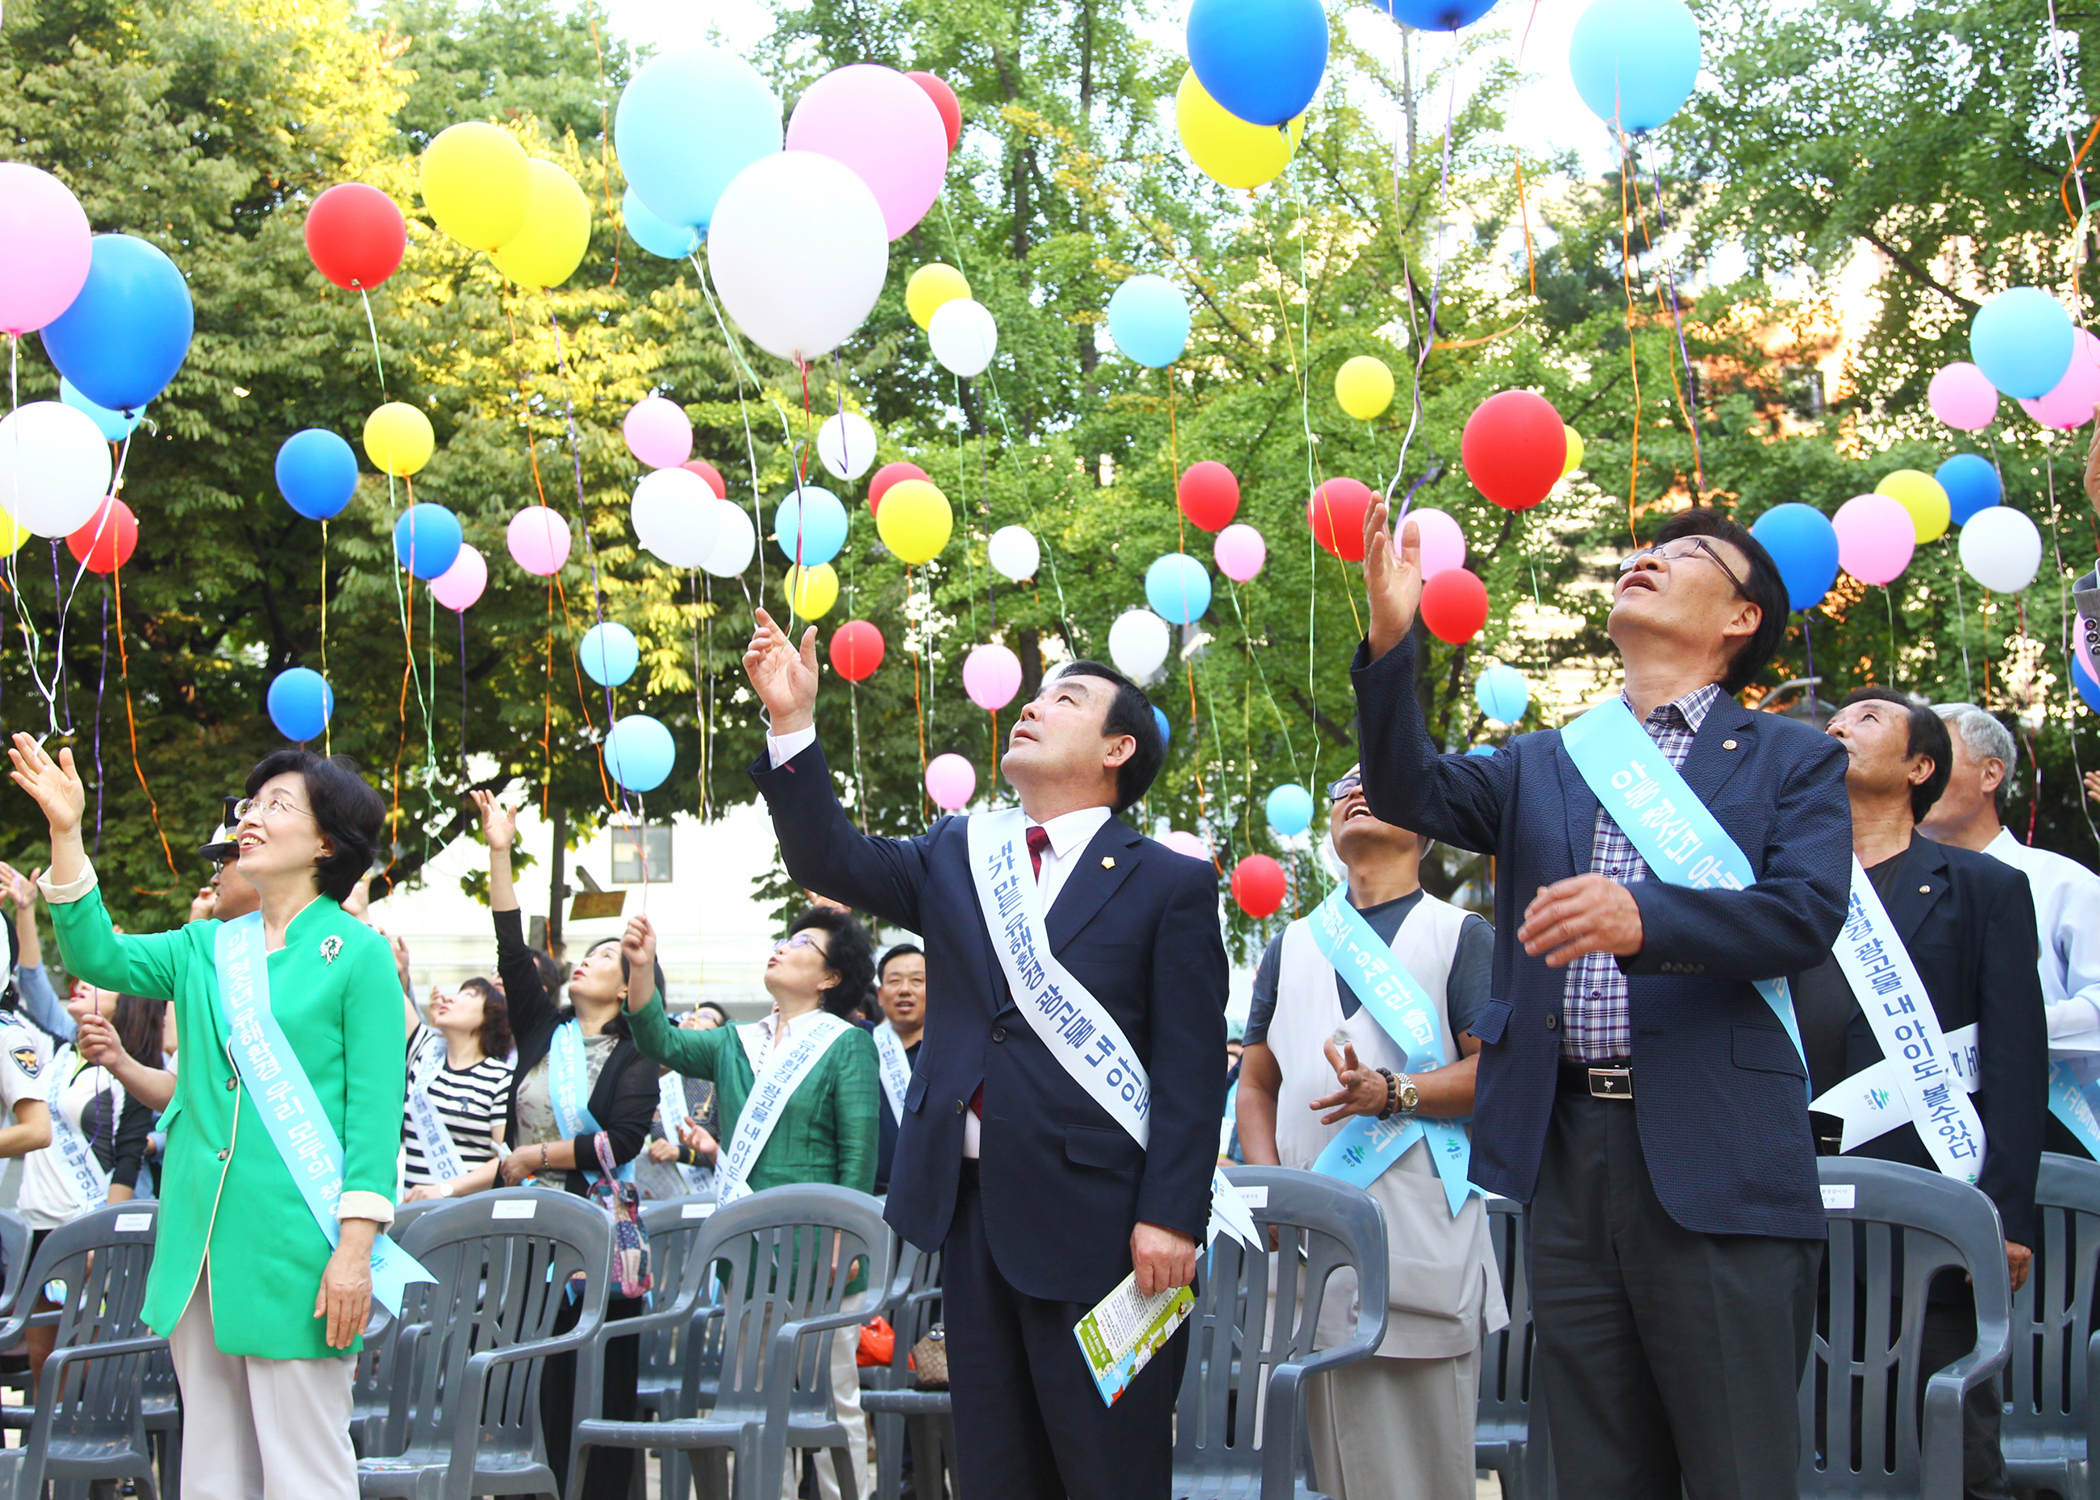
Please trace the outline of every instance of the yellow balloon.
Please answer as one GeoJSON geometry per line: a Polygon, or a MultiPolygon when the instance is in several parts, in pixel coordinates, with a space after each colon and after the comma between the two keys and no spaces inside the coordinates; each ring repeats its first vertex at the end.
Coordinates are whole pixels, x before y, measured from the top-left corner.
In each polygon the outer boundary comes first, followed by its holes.
{"type": "Polygon", "coordinates": [[[1359,355],[1347,360],[1337,372],[1335,379],[1336,398],[1346,413],[1353,418],[1369,421],[1384,413],[1391,404],[1395,388],[1394,376],[1383,361],[1368,355],[1359,355]]]}
{"type": "Polygon", "coordinates": [[[33,534],[3,509],[0,509],[0,554],[10,554],[18,550],[24,541],[33,534]]]}
{"type": "Polygon", "coordinates": [[[876,518],[879,537],[894,555],[909,566],[924,563],[939,554],[950,538],[953,522],[951,506],[941,491],[928,481],[904,480],[891,485],[885,492],[876,518]]]}
{"type": "Polygon", "coordinates": [[[534,158],[529,164],[531,184],[523,226],[493,254],[496,265],[510,279],[525,287],[544,288],[560,285],[575,271],[587,250],[591,231],[590,202],[569,172],[552,162],[534,158]]]}
{"type": "Polygon", "coordinates": [[[928,329],[932,317],[939,307],[950,301],[971,297],[969,282],[957,268],[941,263],[930,263],[919,268],[909,279],[906,290],[907,311],[921,330],[928,329]]]}
{"type": "Polygon", "coordinates": [[[823,617],[835,604],[840,590],[835,570],[828,564],[819,564],[810,567],[792,566],[788,569],[785,587],[793,612],[803,618],[813,620],[823,617]]]}
{"type": "Polygon", "coordinates": [[[1584,441],[1579,433],[1570,426],[1564,425],[1567,447],[1562,476],[1566,477],[1582,464],[1586,450],[1584,441]]]}
{"type": "Polygon", "coordinates": [[[466,122],[449,127],[433,139],[420,158],[420,187],[425,202],[441,230],[472,249],[493,252],[517,234],[525,223],[531,188],[530,161],[513,135],[487,122],[466,122]]]}
{"type": "Polygon", "coordinates": [[[1922,544],[1936,540],[1946,532],[1951,520],[1951,509],[1948,494],[1933,476],[1918,470],[1899,469],[1885,476],[1876,486],[1876,492],[1899,501],[1911,517],[1917,543],[1922,544]]]}
{"type": "Polygon", "coordinates": [[[1176,105],[1177,129],[1188,155],[1202,172],[1226,187],[1251,189],[1264,184],[1279,174],[1288,163],[1303,132],[1303,114],[1284,127],[1258,126],[1233,116],[1206,93],[1191,68],[1178,87],[1176,105]]]}
{"type": "Polygon", "coordinates": [[[434,452],[435,438],[430,422],[421,410],[405,403],[391,402],[376,409],[368,418],[363,431],[363,442],[368,458],[380,471],[399,477],[411,476],[425,467],[434,452]]]}

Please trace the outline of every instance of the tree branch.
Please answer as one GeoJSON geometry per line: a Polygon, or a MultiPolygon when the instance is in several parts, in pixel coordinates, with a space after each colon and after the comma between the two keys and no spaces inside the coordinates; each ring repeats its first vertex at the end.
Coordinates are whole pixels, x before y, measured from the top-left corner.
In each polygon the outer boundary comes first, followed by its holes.
{"type": "Polygon", "coordinates": [[[1979,310],[1980,304],[1958,293],[1935,278],[1906,253],[1898,249],[1870,228],[1861,228],[1861,237],[1884,254],[1899,268],[1916,281],[1948,298],[1968,314],[1972,315],[1979,310]]]}

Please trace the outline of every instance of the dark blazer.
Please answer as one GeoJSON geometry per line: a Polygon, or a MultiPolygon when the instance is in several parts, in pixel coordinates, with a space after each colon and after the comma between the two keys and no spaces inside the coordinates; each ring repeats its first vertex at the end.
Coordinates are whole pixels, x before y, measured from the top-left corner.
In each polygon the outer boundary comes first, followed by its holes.
{"type": "Polygon", "coordinates": [[[1117,819],[1107,820],[1069,871],[1045,922],[1052,951],[1117,1021],[1150,1074],[1149,1149],[1141,1149],[1046,1050],[1011,1000],[967,869],[966,818],[946,816],[913,840],[870,838],[856,830],[839,804],[820,746],[812,745],[776,770],[763,756],[750,772],[771,809],[787,870],[796,883],[920,935],[927,959],[927,1022],[898,1134],[885,1216],[904,1238],[929,1251],[944,1243],[954,1214],[966,1109],[980,1082],[984,1087],[982,1200],[987,1238],[1000,1273],[1023,1294],[1058,1301],[1097,1302],[1133,1269],[1128,1243],[1135,1223],[1150,1222],[1203,1239],[1222,1103],[1227,983],[1215,870],[1143,838],[1117,819]]]}
{"type": "MultiPolygon", "coordinates": [[[[1651,1181],[1670,1218],[1691,1232],[1821,1239],[1826,1233],[1807,1111],[1806,1069],[1795,1047],[1751,981],[1805,970],[1829,952],[1847,905],[1852,832],[1842,746],[1794,720],[1750,711],[1725,696],[1709,712],[1681,771],[1685,780],[1746,855],[1757,879],[1747,890],[1692,890],[1649,879],[1628,886],[1641,911],[1645,948],[1619,965],[1629,977],[1635,1109],[1651,1181]]],[[[1538,888],[1589,871],[1598,803],[1551,729],[1517,737],[1490,757],[1441,754],[1427,731],[1415,694],[1415,645],[1411,636],[1374,663],[1361,645],[1351,669],[1358,700],[1365,794],[1376,817],[1497,859],[1493,998],[1470,1030],[1482,1041],[1473,1127],[1472,1181],[1527,1203],[1532,1196],[1556,1089],[1566,971],[1525,954],[1515,935],[1538,888]]]]}
{"type": "MultiPolygon", "coordinates": [[[[1883,903],[1919,972],[1944,1032],[1976,1024],[1980,1089],[1971,1097],[1985,1132],[1984,1160],[1977,1186],[1997,1203],[2007,1239],[2034,1248],[2036,1183],[2048,1109],[2048,1027],[2038,973],[2038,936],[2030,885],[2024,872],[1997,859],[1916,835],[1883,903]]],[[[1906,1123],[1851,1152],[1936,1170],[1936,1165],[1913,1126],[1906,1123]]],[[[1856,1009],[1846,1033],[1847,1077],[1881,1061],[1884,1056],[1865,1013],[1856,1009]]]]}

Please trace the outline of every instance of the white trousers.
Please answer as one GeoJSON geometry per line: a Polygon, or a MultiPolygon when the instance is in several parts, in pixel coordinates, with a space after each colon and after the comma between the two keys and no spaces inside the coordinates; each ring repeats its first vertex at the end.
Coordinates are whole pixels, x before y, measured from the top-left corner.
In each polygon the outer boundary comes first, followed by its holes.
{"type": "Polygon", "coordinates": [[[1309,1436],[1319,1489],[1338,1500],[1471,1500],[1475,1493],[1475,1430],[1480,1356],[1477,1350],[1458,1358],[1414,1359],[1375,1356],[1310,1379],[1307,1383],[1309,1436]]]}
{"type": "MultiPolygon", "coordinates": [[[[830,1370],[835,1415],[846,1431],[853,1464],[855,1491],[864,1498],[870,1494],[869,1431],[867,1419],[861,1409],[857,1357],[859,1340],[858,1329],[843,1329],[833,1332],[830,1359],[830,1370]]],[[[840,1494],[833,1461],[829,1452],[809,1450],[822,1500],[839,1500],[840,1494]]],[[[800,1455],[791,1451],[789,1464],[784,1470],[783,1500],[795,1500],[800,1488],[800,1455]]],[[[841,1311],[866,1310],[870,1293],[846,1295],[841,1304],[841,1311]]]]}
{"type": "Polygon", "coordinates": [[[169,1342],[184,1408],[181,1483],[186,1500],[358,1500],[357,1463],[350,1439],[354,1356],[308,1359],[273,1359],[225,1354],[218,1348],[213,1329],[207,1265],[169,1342]]]}

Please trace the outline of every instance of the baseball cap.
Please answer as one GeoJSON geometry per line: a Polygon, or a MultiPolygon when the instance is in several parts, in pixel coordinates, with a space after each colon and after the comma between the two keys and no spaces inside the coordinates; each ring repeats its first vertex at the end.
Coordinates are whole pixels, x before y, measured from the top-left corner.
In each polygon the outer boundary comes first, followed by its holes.
{"type": "Polygon", "coordinates": [[[197,854],[205,859],[215,863],[234,857],[237,853],[237,845],[234,840],[234,829],[237,821],[234,810],[241,798],[232,794],[222,798],[222,822],[208,842],[198,847],[197,854]]]}

